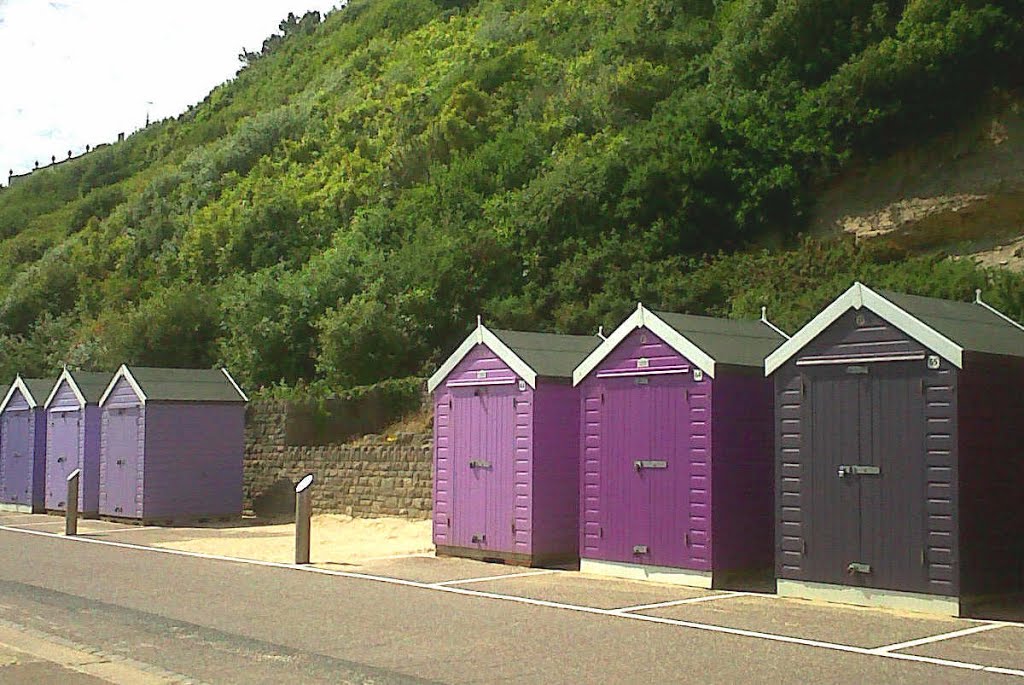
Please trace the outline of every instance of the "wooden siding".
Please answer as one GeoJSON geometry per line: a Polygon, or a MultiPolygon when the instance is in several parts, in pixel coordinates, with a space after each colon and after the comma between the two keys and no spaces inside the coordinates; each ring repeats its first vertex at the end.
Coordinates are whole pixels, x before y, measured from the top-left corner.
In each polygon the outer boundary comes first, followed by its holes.
{"type": "Polygon", "coordinates": [[[943,361],[939,369],[928,370],[924,359],[905,362],[870,362],[866,375],[841,377],[847,366],[796,366],[799,359],[890,357],[894,355],[927,354],[927,349],[869,311],[848,312],[775,373],[776,443],[776,571],[779,578],[872,585],[870,577],[853,580],[834,571],[851,552],[843,552],[842,544],[853,543],[847,536],[861,537],[862,524],[872,531],[881,524],[877,516],[899,516],[907,524],[880,537],[869,531],[865,545],[876,545],[875,553],[886,552],[886,587],[946,595],[958,593],[956,526],[956,370],[943,361]],[[850,463],[860,463],[860,455],[884,455],[891,480],[880,479],[861,495],[848,488],[841,490],[820,462],[827,456],[813,454],[814,436],[839,436],[847,425],[861,437],[832,437],[848,450],[850,463]],[[866,524],[858,517],[857,533],[836,509],[848,494],[869,511],[866,524]],[[845,379],[854,379],[847,399],[855,404],[840,406],[845,379]],[[813,387],[830,396],[820,397],[814,412],[808,399],[813,387]],[[870,406],[884,407],[873,420],[859,414],[870,406]],[[898,367],[914,375],[883,380],[898,367]],[[916,573],[923,579],[920,588],[913,579],[900,579],[916,573]],[[914,535],[920,520],[920,540],[901,538],[914,535]]]}
{"type": "Polygon", "coordinates": [[[518,376],[485,345],[477,345],[452,371],[434,392],[435,415],[434,454],[435,465],[433,532],[435,545],[450,547],[470,547],[500,554],[532,555],[535,531],[533,482],[534,454],[534,391],[528,386],[520,390],[518,376]],[[485,459],[493,463],[490,469],[471,469],[469,461],[486,456],[481,452],[494,452],[485,459]],[[487,543],[471,544],[472,534],[485,533],[487,543]],[[506,434],[511,452],[504,454],[506,434]]]}
{"type": "Polygon", "coordinates": [[[99,513],[105,515],[132,518],[141,518],[144,482],[146,426],[147,407],[141,403],[132,391],[130,396],[122,395],[115,405],[105,404],[101,412],[100,425],[100,468],[99,513]],[[136,409],[137,446],[135,470],[135,482],[126,486],[116,483],[112,476],[116,456],[111,453],[110,446],[111,422],[118,420],[111,413],[127,409],[136,409]],[[121,502],[127,503],[127,508],[121,506],[121,502]],[[128,487],[122,492],[121,487],[128,487]]]}
{"type": "Polygon", "coordinates": [[[142,402],[128,381],[122,377],[117,382],[103,404],[104,408],[120,408],[140,406],[142,402]]]}
{"type": "Polygon", "coordinates": [[[969,354],[960,377],[959,396],[960,507],[959,505],[962,595],[977,596],[1024,592],[1024,500],[1022,493],[1024,474],[1024,359],[969,354]]]}
{"type": "Polygon", "coordinates": [[[693,381],[692,373],[644,375],[644,371],[689,369],[692,364],[646,328],[632,332],[580,385],[581,433],[580,551],[583,558],[711,570],[713,557],[712,512],[715,505],[711,481],[713,457],[711,426],[712,380],[693,381]],[[632,463],[636,460],[665,460],[669,467],[637,473],[632,463]],[[648,554],[634,554],[634,545],[649,545],[648,554]],[[641,359],[646,359],[646,366],[637,366],[641,359]]]}
{"type": "Polygon", "coordinates": [[[538,557],[577,558],[579,533],[579,402],[577,390],[571,386],[540,380],[534,394],[532,476],[533,498],[533,554],[538,557]]]}
{"type": "MultiPolygon", "coordinates": [[[[773,495],[774,451],[773,387],[771,381],[758,374],[741,373],[721,368],[714,381],[714,401],[709,413],[704,407],[694,407],[691,413],[702,410],[711,415],[703,418],[711,422],[715,450],[712,469],[713,501],[726,504],[713,509],[714,560],[712,565],[717,570],[771,569],[773,562],[774,538],[774,499],[773,495]]],[[[691,421],[695,424],[701,417],[691,414],[691,421]]]]}
{"type": "Polygon", "coordinates": [[[244,405],[217,403],[147,403],[146,410],[144,481],[142,508],[142,518],[185,519],[204,516],[240,516],[242,512],[242,469],[244,450],[244,405]]]}

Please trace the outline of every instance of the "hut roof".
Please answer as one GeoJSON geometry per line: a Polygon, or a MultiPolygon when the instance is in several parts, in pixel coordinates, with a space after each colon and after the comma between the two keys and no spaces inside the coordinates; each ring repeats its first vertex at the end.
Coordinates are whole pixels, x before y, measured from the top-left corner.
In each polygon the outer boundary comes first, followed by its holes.
{"type": "Polygon", "coordinates": [[[978,292],[973,303],[962,302],[883,291],[875,291],[860,283],[856,282],[794,335],[792,339],[770,355],[765,361],[765,373],[769,374],[780,367],[847,311],[864,308],[868,309],[959,368],[963,367],[963,352],[973,352],[1024,357],[1024,327],[983,302],[978,292]]]}
{"type": "Polygon", "coordinates": [[[0,411],[4,411],[16,391],[20,391],[25,398],[30,407],[34,408],[43,404],[55,383],[55,379],[24,378],[18,375],[12,385],[8,386],[0,406],[0,411]]]}
{"type": "Polygon", "coordinates": [[[647,328],[709,376],[714,378],[716,365],[762,368],[764,357],[787,340],[786,335],[764,318],[755,321],[726,319],[694,315],[652,311],[640,304],[635,312],[614,330],[612,334],[577,367],[573,374],[574,383],[578,384],[633,331],[639,328],[647,328]]]}
{"type": "Polygon", "coordinates": [[[600,344],[601,340],[595,336],[583,336],[490,329],[478,323],[478,327],[470,333],[460,346],[428,380],[428,391],[433,392],[455,368],[461,360],[480,344],[486,345],[491,350],[531,386],[536,387],[537,377],[558,378],[571,378],[574,368],[586,355],[600,344]]]}
{"type": "Polygon", "coordinates": [[[109,394],[120,379],[125,378],[143,401],[186,402],[247,402],[248,398],[225,369],[188,369],[129,366],[123,365],[109,382],[100,400],[100,404],[104,403],[109,394]]]}

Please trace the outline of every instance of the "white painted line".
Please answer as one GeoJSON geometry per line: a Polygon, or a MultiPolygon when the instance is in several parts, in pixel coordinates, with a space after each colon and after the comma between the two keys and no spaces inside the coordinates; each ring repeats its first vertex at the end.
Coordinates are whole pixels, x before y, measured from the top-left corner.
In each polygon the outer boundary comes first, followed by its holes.
{"type": "Polygon", "coordinates": [[[998,622],[991,622],[959,630],[894,644],[878,647],[872,651],[880,653],[885,653],[919,646],[938,642],[1005,627],[1005,624],[998,622]]]}
{"type": "Polygon", "coordinates": [[[466,588],[433,584],[355,572],[333,570],[310,566],[246,559],[133,544],[129,543],[80,537],[68,537],[43,531],[27,530],[0,525],[0,530],[81,543],[109,546],[144,552],[230,562],[274,568],[286,569],[331,576],[370,581],[479,598],[486,598],[615,618],[684,627],[708,632],[726,634],[868,656],[917,662],[964,670],[996,673],[1024,678],[1024,670],[1020,670],[892,652],[879,652],[874,649],[713,625],[596,608],[474,590],[466,588]]]}
{"type": "Polygon", "coordinates": [[[730,592],[717,594],[649,604],[632,606],[609,610],[613,613],[619,613],[630,612],[681,605],[698,603],[741,596],[745,596],[748,593],[736,592],[730,592]]]}
{"type": "Polygon", "coordinates": [[[520,577],[543,575],[559,573],[561,571],[550,569],[509,574],[490,576],[478,577],[466,579],[459,579],[433,583],[432,586],[439,587],[471,583],[484,582],[492,580],[506,579],[520,577]]]}
{"type": "Polygon", "coordinates": [[[65,522],[62,518],[61,520],[43,521],[32,521],[14,524],[16,527],[25,528],[39,526],[63,526],[65,522]]]}

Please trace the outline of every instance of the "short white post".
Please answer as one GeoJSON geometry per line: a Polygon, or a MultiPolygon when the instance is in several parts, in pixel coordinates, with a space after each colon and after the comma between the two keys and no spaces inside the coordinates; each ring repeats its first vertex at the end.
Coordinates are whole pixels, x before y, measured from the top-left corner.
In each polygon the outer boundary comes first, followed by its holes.
{"type": "Polygon", "coordinates": [[[295,564],[310,564],[310,543],[312,506],[311,499],[311,486],[314,480],[313,474],[307,474],[298,484],[295,489],[296,497],[295,564]]]}
{"type": "Polygon", "coordinates": [[[65,536],[73,536],[77,535],[79,492],[81,469],[76,469],[67,476],[67,487],[65,507],[66,511],[65,518],[65,536]]]}

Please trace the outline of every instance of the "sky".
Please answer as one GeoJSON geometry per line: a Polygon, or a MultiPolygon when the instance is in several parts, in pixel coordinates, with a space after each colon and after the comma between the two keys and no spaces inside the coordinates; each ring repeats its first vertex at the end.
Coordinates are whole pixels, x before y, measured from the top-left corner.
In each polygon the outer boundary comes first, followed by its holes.
{"type": "Polygon", "coordinates": [[[202,100],[215,86],[233,77],[241,65],[237,57],[243,48],[257,51],[266,37],[278,31],[278,24],[290,11],[298,15],[312,9],[324,13],[341,3],[337,0],[0,0],[0,184],[6,185],[9,169],[18,174],[50,162],[51,154],[65,159],[69,150],[79,155],[86,146],[115,141],[119,132],[128,134],[144,125],[147,115],[154,121],[179,114],[202,100]]]}

